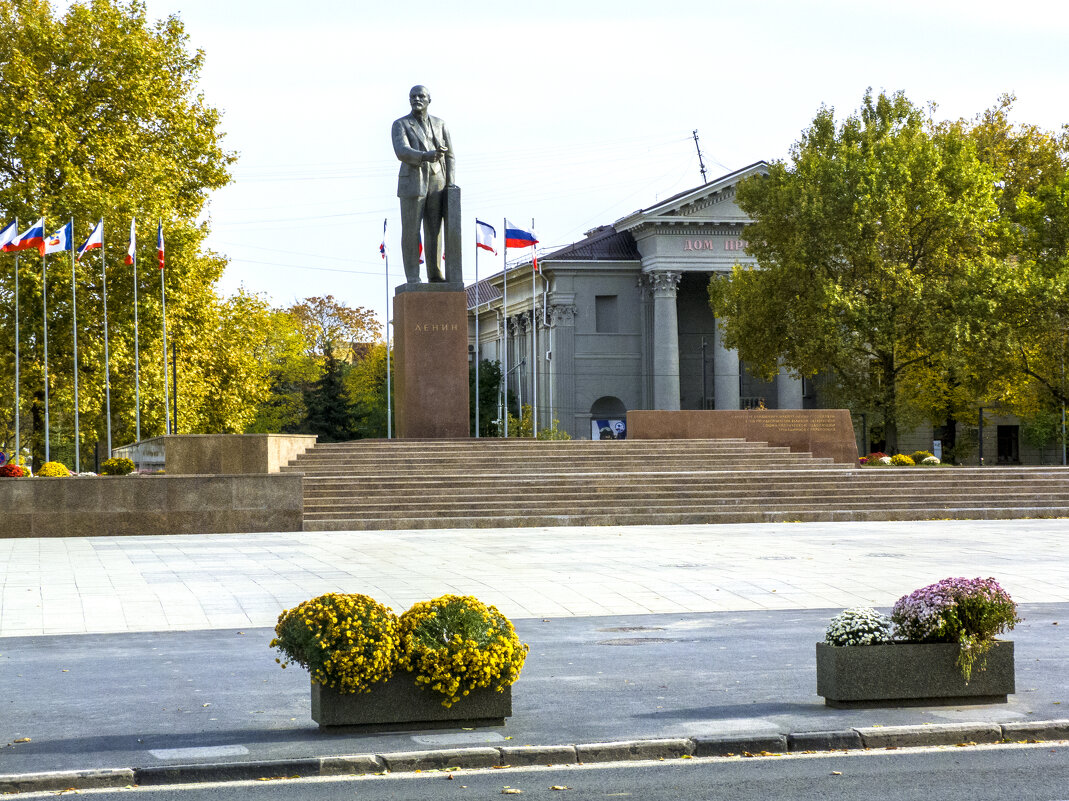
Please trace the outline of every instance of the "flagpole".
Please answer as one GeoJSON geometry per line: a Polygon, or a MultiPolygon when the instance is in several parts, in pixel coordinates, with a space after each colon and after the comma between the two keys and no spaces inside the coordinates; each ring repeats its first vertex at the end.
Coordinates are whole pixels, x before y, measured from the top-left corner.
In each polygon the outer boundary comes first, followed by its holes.
{"type": "MultiPolygon", "coordinates": [[[[15,371],[14,375],[15,385],[15,441],[16,465],[20,464],[21,453],[20,432],[20,341],[19,308],[20,304],[19,293],[19,277],[20,257],[17,251],[15,257],[15,371]]],[[[18,232],[18,219],[15,217],[16,236],[18,232]]]]}
{"type": "Polygon", "coordinates": [[[505,234],[505,242],[503,252],[503,289],[502,312],[502,334],[503,352],[502,356],[503,368],[504,437],[508,438],[508,418],[509,414],[508,399],[508,349],[507,282],[508,222],[504,219],[503,230],[505,234]]]}
{"type": "Polygon", "coordinates": [[[387,440],[392,439],[392,418],[391,382],[390,325],[390,285],[388,251],[385,247],[386,231],[388,218],[384,218],[383,247],[382,253],[385,263],[386,298],[385,315],[386,355],[386,390],[387,412],[386,418],[387,430],[387,440]]]}
{"type": "Polygon", "coordinates": [[[134,350],[135,360],[135,441],[140,442],[141,438],[140,423],[139,376],[139,334],[138,311],[138,285],[135,231],[135,218],[131,220],[131,236],[133,276],[134,322],[135,346],[134,350]]]}
{"type": "Polygon", "coordinates": [[[102,223],[101,225],[101,257],[104,330],[105,358],[106,417],[107,447],[107,459],[112,457],[112,438],[110,404],[110,360],[108,326],[106,276],[106,247],[102,223]]]}
{"type": "MultiPolygon", "coordinates": [[[[45,458],[46,462],[50,461],[49,412],[49,383],[48,358],[47,298],[47,258],[42,247],[42,285],[43,321],[44,389],[45,458]]],[[[46,226],[41,230],[47,230],[46,226]]]]}
{"type": "MultiPolygon", "coordinates": [[[[532,341],[532,438],[537,439],[538,423],[538,394],[537,325],[536,303],[537,299],[537,283],[536,274],[537,270],[536,245],[532,245],[532,257],[531,261],[532,277],[532,314],[531,319],[532,341]]],[[[532,232],[534,228],[534,222],[532,218],[532,232]]]]}
{"type": "Polygon", "coordinates": [[[72,330],[73,352],[73,380],[74,402],[75,452],[75,472],[80,474],[80,439],[79,416],[78,365],[77,316],[76,293],[76,280],[75,257],[73,216],[70,220],[70,244],[72,280],[72,330]]]}
{"type": "MultiPolygon", "coordinates": [[[[162,260],[160,266],[161,290],[161,308],[163,339],[163,373],[165,420],[165,434],[169,435],[171,431],[171,425],[169,405],[169,396],[167,382],[167,372],[168,368],[167,355],[167,336],[165,294],[165,278],[162,260]]],[[[160,250],[159,245],[162,238],[162,218],[159,223],[157,250],[160,250]]]]}
{"type": "Polygon", "coordinates": [[[474,369],[475,379],[475,438],[480,438],[480,409],[479,376],[480,369],[479,354],[479,280],[478,275],[479,253],[480,249],[478,245],[479,237],[478,219],[476,217],[475,256],[475,283],[474,288],[476,301],[474,318],[475,342],[474,359],[475,365],[474,369]]]}

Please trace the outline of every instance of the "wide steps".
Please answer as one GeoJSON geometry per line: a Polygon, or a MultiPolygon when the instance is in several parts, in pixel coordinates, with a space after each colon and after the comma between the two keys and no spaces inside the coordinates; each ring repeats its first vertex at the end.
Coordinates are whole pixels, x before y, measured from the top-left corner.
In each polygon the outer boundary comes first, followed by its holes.
{"type": "Polygon", "coordinates": [[[635,440],[611,442],[484,439],[432,441],[396,440],[322,444],[303,454],[283,470],[304,473],[304,526],[306,530],[458,528],[576,525],[771,522],[779,520],[867,520],[1038,517],[1069,517],[1069,472],[1059,468],[911,468],[859,469],[782,448],[741,440],[635,440]]]}

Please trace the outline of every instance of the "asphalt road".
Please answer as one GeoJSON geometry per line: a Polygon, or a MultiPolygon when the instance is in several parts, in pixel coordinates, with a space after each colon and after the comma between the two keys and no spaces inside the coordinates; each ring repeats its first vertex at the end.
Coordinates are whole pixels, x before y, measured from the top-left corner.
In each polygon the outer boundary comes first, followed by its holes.
{"type": "MultiPolygon", "coordinates": [[[[1058,801],[1069,798],[1069,742],[1039,744],[840,753],[745,759],[698,759],[551,768],[442,772],[373,777],[293,780],[279,779],[222,785],[196,785],[81,792],[94,799],[136,798],[145,801],[192,801],[226,799],[233,801],[280,801],[289,799],[404,801],[483,799],[514,796],[571,801],[617,798],[651,801],[723,801],[767,801],[779,799],[794,801],[835,801],[839,799],[868,799],[887,801],[1058,801]]],[[[55,793],[33,793],[18,798],[55,797],[55,793]]]]}
{"type": "Polygon", "coordinates": [[[1067,627],[1069,604],[1022,605],[1023,621],[1013,633],[1017,657],[1017,691],[1004,705],[838,710],[827,708],[815,691],[814,645],[834,610],[792,610],[760,612],[519,620],[516,629],[531,649],[522,677],[514,688],[514,715],[502,729],[367,733],[320,730],[309,718],[309,684],[305,670],[280,670],[269,647],[270,630],[141,633],[0,639],[0,774],[115,767],[153,767],[194,762],[247,761],[466,747],[590,743],[646,738],[835,730],[858,726],[1031,721],[1066,717],[1069,648],[1067,627]]]}

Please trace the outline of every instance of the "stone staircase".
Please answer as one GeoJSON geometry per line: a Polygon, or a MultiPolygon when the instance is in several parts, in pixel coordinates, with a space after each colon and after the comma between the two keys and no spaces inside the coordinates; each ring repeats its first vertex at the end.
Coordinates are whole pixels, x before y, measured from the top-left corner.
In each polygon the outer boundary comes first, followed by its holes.
{"type": "Polygon", "coordinates": [[[914,468],[859,469],[778,447],[737,439],[695,440],[557,441],[481,439],[477,440],[375,440],[318,444],[282,469],[304,474],[304,530],[349,530],[637,524],[736,523],[740,522],[1069,517],[1069,470],[1057,467],[914,468]]]}

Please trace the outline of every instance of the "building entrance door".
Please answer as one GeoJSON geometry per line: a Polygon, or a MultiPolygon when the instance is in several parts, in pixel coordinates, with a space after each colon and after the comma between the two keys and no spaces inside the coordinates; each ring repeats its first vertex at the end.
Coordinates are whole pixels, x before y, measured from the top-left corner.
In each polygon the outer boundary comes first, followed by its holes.
{"type": "Polygon", "coordinates": [[[997,463],[1002,464],[1020,464],[1019,449],[1019,425],[997,425],[997,463]]]}

